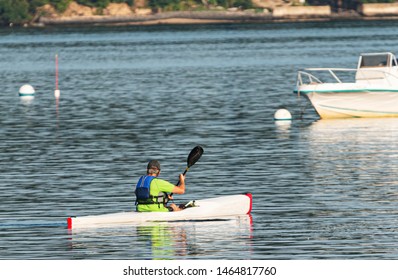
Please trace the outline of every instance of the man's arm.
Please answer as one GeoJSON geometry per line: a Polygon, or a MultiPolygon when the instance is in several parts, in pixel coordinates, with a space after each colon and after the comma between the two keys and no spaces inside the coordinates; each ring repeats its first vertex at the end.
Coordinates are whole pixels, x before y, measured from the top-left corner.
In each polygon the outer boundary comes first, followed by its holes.
{"type": "Polygon", "coordinates": [[[184,194],[185,192],[185,176],[182,174],[180,174],[180,182],[179,186],[174,186],[172,193],[179,194],[184,194]]]}

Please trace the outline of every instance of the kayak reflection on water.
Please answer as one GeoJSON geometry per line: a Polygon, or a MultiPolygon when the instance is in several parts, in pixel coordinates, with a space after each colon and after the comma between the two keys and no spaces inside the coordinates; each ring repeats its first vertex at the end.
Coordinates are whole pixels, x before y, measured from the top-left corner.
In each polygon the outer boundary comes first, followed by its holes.
{"type": "Polygon", "coordinates": [[[162,259],[171,259],[175,256],[186,256],[188,253],[188,243],[186,231],[183,227],[173,227],[163,223],[160,223],[155,225],[137,226],[136,230],[139,242],[143,242],[146,246],[146,250],[150,252],[151,256],[151,259],[161,260],[162,259]]]}
{"type": "Polygon", "coordinates": [[[184,220],[169,222],[147,222],[133,225],[127,224],[111,227],[98,227],[80,228],[68,234],[68,245],[70,252],[70,257],[81,256],[92,259],[100,258],[106,254],[107,258],[114,259],[126,258],[133,259],[167,260],[184,259],[209,259],[213,258],[225,259],[225,255],[230,259],[242,259],[242,251],[246,252],[244,258],[252,258],[246,253],[254,254],[253,245],[253,227],[252,216],[248,214],[231,217],[218,218],[205,220],[184,220]]]}
{"type": "Polygon", "coordinates": [[[178,259],[182,257],[197,258],[205,258],[218,254],[214,251],[215,243],[219,242],[224,244],[240,242],[242,247],[246,248],[250,247],[252,236],[252,220],[250,215],[244,215],[226,219],[217,219],[200,221],[196,221],[164,222],[149,224],[135,227],[139,244],[145,244],[146,257],[155,260],[178,259]]]}

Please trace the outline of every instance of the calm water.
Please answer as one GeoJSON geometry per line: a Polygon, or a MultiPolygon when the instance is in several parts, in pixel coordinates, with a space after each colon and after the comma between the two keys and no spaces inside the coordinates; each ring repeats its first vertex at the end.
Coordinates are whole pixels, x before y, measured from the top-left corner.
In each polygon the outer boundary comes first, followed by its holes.
{"type": "Polygon", "coordinates": [[[321,121],[308,103],[293,94],[297,70],[306,67],[355,67],[360,52],[398,51],[397,22],[337,22],[325,23],[174,26],[94,28],[0,29],[0,259],[398,259],[398,221],[398,119],[321,121]],[[144,172],[147,161],[156,157],[162,164],[162,177],[174,182],[185,168],[187,154],[196,145],[203,145],[206,153],[187,175],[187,190],[184,200],[247,192],[253,192],[254,204],[251,218],[209,222],[164,223],[67,233],[65,217],[126,211],[134,208],[133,188],[138,177],[144,172]],[[291,125],[279,126],[273,120],[273,114],[280,107],[287,107],[295,117],[291,125]],[[19,87],[26,83],[33,85],[38,93],[31,104],[22,103],[17,94],[19,87]],[[57,103],[54,98],[54,55],[59,53],[61,99],[57,103]]]}

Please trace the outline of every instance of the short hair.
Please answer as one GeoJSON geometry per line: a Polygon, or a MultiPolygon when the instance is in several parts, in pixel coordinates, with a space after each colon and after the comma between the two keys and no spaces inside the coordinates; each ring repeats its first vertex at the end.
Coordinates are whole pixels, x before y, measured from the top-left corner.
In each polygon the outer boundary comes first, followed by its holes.
{"type": "Polygon", "coordinates": [[[160,171],[161,169],[159,161],[155,160],[151,160],[148,162],[147,169],[148,170],[149,170],[153,168],[154,168],[160,171]]]}

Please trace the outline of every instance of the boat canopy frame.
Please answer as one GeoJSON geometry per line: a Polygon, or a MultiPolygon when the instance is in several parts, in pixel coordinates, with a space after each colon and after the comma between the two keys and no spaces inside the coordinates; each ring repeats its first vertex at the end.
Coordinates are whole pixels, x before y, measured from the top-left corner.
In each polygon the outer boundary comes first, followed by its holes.
{"type": "MultiPolygon", "coordinates": [[[[306,68],[305,71],[298,71],[297,82],[297,86],[316,84],[323,84],[324,82],[318,77],[316,77],[314,73],[310,73],[306,71],[317,72],[328,72],[334,79],[335,83],[343,83],[341,78],[335,72],[351,72],[355,73],[359,76],[366,76],[365,73],[369,73],[373,72],[382,75],[382,79],[385,79],[389,85],[392,85],[388,78],[392,78],[398,80],[398,76],[384,70],[378,69],[369,69],[363,68],[359,69],[339,68],[306,68]]],[[[366,81],[366,78],[362,79],[366,81]]]]}
{"type": "Polygon", "coordinates": [[[394,54],[390,52],[381,52],[379,53],[363,53],[360,55],[356,69],[344,68],[307,68],[302,71],[298,71],[297,82],[296,86],[298,87],[303,85],[320,84],[325,83],[320,78],[315,76],[315,73],[310,73],[307,71],[316,72],[329,72],[335,83],[343,83],[341,78],[335,72],[351,72],[355,73],[355,83],[359,80],[364,81],[368,81],[372,79],[385,79],[389,85],[391,85],[390,78],[398,80],[398,76],[390,72],[393,69],[397,69],[398,65],[397,60],[394,54]]]}

